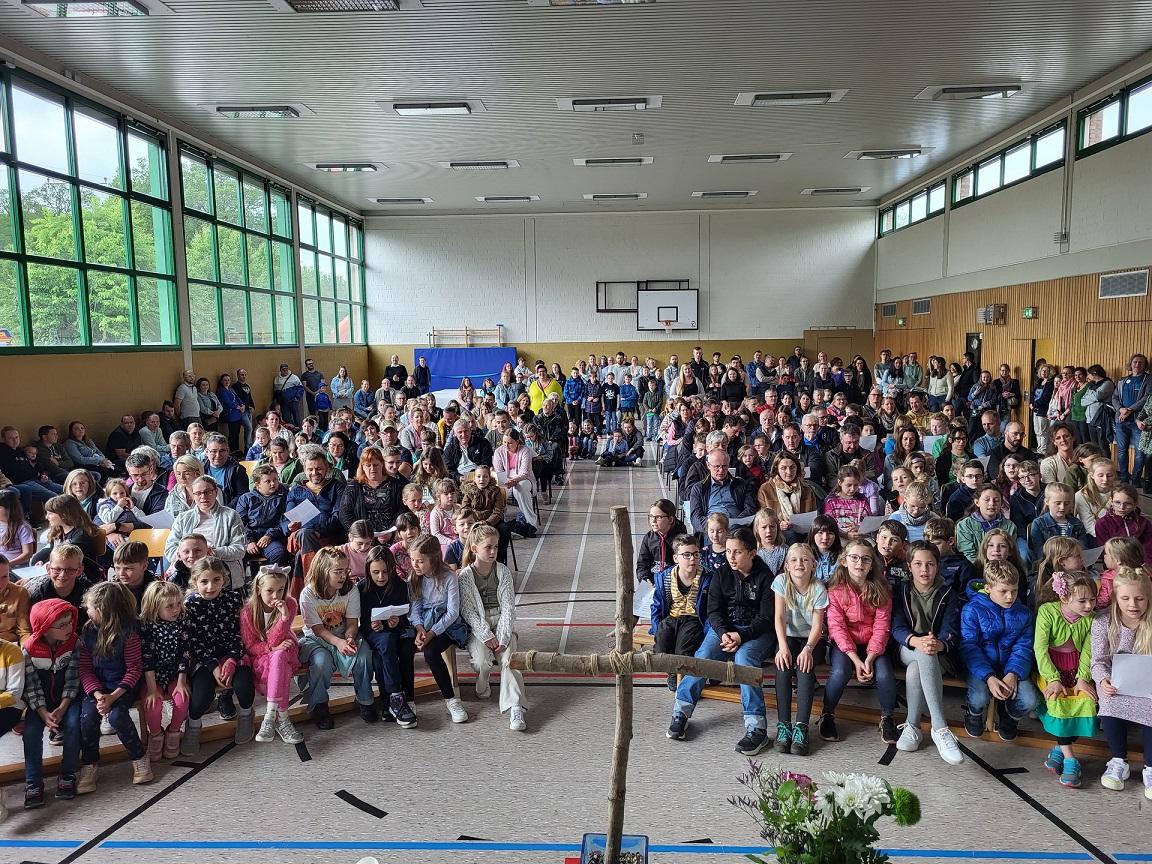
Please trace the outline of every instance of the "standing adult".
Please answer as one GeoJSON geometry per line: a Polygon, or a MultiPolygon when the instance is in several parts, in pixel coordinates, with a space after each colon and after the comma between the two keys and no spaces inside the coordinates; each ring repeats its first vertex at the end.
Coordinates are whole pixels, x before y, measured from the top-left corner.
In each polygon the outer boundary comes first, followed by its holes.
{"type": "Polygon", "coordinates": [[[427,360],[425,356],[421,355],[418,359],[417,365],[413,371],[413,376],[422,395],[429,393],[431,388],[431,371],[427,364],[427,360]]]}
{"type": "Polygon", "coordinates": [[[207,378],[201,377],[196,380],[197,395],[201,413],[200,422],[207,431],[216,431],[223,409],[219,399],[211,390],[211,384],[207,378]]]}
{"type": "Polygon", "coordinates": [[[1022,401],[1022,394],[1020,382],[1011,376],[1011,367],[1005,363],[999,366],[999,375],[995,382],[995,386],[997,393],[997,403],[996,407],[1000,417],[1002,431],[1008,422],[1012,420],[1022,401]]]}
{"type": "Polygon", "coordinates": [[[958,414],[963,412],[968,402],[970,391],[978,383],[981,371],[979,366],[975,361],[975,356],[973,352],[965,352],[962,359],[960,374],[957,379],[954,393],[955,407],[958,414]]]}
{"type": "Polygon", "coordinates": [[[1048,448],[1048,431],[1050,424],[1048,414],[1054,390],[1055,383],[1052,374],[1052,367],[1045,362],[1038,367],[1035,381],[1030,394],[1030,408],[1032,419],[1033,430],[1036,440],[1036,450],[1041,453],[1046,453],[1048,448]]]}
{"type": "Polygon", "coordinates": [[[240,452],[240,433],[242,426],[241,422],[244,412],[243,407],[235,391],[232,387],[232,377],[227,373],[222,373],[218,378],[218,383],[216,395],[221,407],[220,421],[224,424],[224,432],[227,436],[229,446],[232,451],[240,452]]]}
{"type": "Polygon", "coordinates": [[[536,369],[536,376],[529,384],[527,390],[530,400],[530,408],[534,415],[539,414],[546,399],[552,394],[562,398],[563,392],[562,385],[554,379],[541,362],[536,369]]]}
{"type": "Polygon", "coordinates": [[[355,384],[349,375],[347,367],[343,365],[339,367],[337,375],[332,378],[329,387],[332,404],[332,415],[343,408],[353,409],[353,394],[355,390],[355,384]]]}
{"type": "Polygon", "coordinates": [[[307,407],[307,414],[315,414],[316,397],[322,384],[326,382],[325,375],[316,369],[315,361],[308,357],[305,361],[305,370],[300,377],[304,388],[307,407]]]}
{"type": "Polygon", "coordinates": [[[692,351],[692,359],[687,365],[691,370],[696,380],[703,382],[708,380],[708,368],[709,364],[704,359],[702,350],[700,346],[695,346],[692,351]]]}
{"type": "Polygon", "coordinates": [[[1128,366],[1129,374],[1120,380],[1111,401],[1115,414],[1114,429],[1119,482],[1141,482],[1145,456],[1138,446],[1140,431],[1137,426],[1136,420],[1149,396],[1152,379],[1148,372],[1148,361],[1145,355],[1138,353],[1131,356],[1128,366]],[[1135,448],[1134,464],[1129,472],[1129,447],[1135,448]]]}
{"type": "Polygon", "coordinates": [[[384,372],[384,377],[389,380],[392,389],[397,390],[401,389],[406,383],[408,372],[405,366],[400,361],[400,357],[396,354],[390,355],[390,361],[384,372]]]}
{"type": "Polygon", "coordinates": [[[200,420],[200,407],[193,370],[187,368],[182,374],[182,380],[176,389],[172,401],[180,430],[186,430],[189,424],[200,420]]]}
{"type": "Polygon", "coordinates": [[[273,382],[273,397],[274,403],[280,406],[283,419],[287,424],[299,428],[301,419],[300,414],[301,402],[305,394],[304,386],[299,376],[291,372],[289,364],[281,363],[273,382]]]}
{"type": "MultiPolygon", "coordinates": [[[[1085,413],[1085,418],[1091,441],[1099,446],[1107,453],[1115,425],[1115,414],[1113,406],[1114,397],[1117,387],[1101,365],[1094,364],[1086,370],[1089,387],[1082,400],[1085,413]]],[[[1137,453],[1137,464],[1141,469],[1144,461],[1139,458],[1141,454],[1137,453]]],[[[1127,453],[1125,449],[1124,468],[1127,469],[1127,453]]]]}
{"type": "Polygon", "coordinates": [[[243,412],[239,422],[243,430],[243,437],[241,450],[246,453],[253,443],[253,420],[255,404],[251,388],[248,382],[248,374],[246,369],[239,367],[236,371],[236,381],[231,385],[243,412]]]}

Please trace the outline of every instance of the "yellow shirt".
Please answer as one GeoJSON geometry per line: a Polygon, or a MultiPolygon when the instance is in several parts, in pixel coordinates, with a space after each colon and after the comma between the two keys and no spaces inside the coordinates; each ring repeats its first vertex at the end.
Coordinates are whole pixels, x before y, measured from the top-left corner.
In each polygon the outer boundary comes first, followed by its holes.
{"type": "Polygon", "coordinates": [[[670,584],[671,600],[669,616],[675,618],[696,614],[696,603],[699,592],[701,569],[698,568],[693,578],[692,584],[686,593],[681,591],[679,579],[676,570],[669,574],[670,584]]]}

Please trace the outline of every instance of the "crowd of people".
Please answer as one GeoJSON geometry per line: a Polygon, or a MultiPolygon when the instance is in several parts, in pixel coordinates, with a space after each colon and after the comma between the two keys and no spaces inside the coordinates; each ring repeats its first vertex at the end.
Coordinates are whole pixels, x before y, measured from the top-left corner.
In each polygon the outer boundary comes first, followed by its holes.
{"type": "MultiPolygon", "coordinates": [[[[361,719],[415,727],[413,659],[421,652],[454,723],[469,720],[443,655],[452,645],[468,651],[480,699],[489,696],[491,671],[500,666],[500,707],[513,731],[525,729],[523,679],[506,665],[515,647],[515,591],[505,560],[511,535],[536,536],[540,487],[565,482],[566,463],[588,458],[604,469],[637,466],[651,441],[675,493],[654,503],[636,562],[637,579],[653,583],[652,628],[658,650],[756,665],[774,659],[779,723],[770,736],[761,687],[743,687],[744,753],[807,753],[816,664],[831,662],[818,735],[837,741],[836,707],[851,679],[877,685],[883,739],[909,752],[922,744],[921,714],[942,757],[953,765],[963,758],[943,714],[944,677],[966,678],[965,728],[982,735],[985,707],[996,699],[999,737],[1011,741],[1022,718],[1035,711],[1056,742],[1045,763],[1069,787],[1082,783],[1075,742],[1103,728],[1113,754],[1101,782],[1123,788],[1129,726],[1144,730],[1147,795],[1152,786],[1152,700],[1122,693],[1110,681],[1114,653],[1152,653],[1151,589],[1144,568],[1152,527],[1137,506],[1152,443],[1147,361],[1139,354],[1115,385],[1100,368],[1037,366],[1025,390],[1004,365],[995,378],[969,354],[956,363],[881,352],[879,361],[806,356],[799,346],[790,357],[710,358],[697,347],[688,362],[590,355],[569,368],[521,359],[477,385],[464,377],[454,398],[439,406],[423,357],[411,372],[393,355],[378,388],[341,370],[330,380],[309,359],[299,375],[283,364],[273,382],[273,404],[258,411],[244,368],[218,376],[216,389],[189,369],[160,411],[124,416],[101,450],[75,420],[63,441],[54,426],[41,426],[30,446],[12,426],[0,431],[0,733],[22,733],[26,767],[25,807],[44,805],[43,736],[64,749],[55,795],[64,800],[96,789],[100,733],[117,735],[133,761],[133,783],[150,782],[153,762],[197,753],[205,712],[235,721],[236,741],[302,740],[286,709],[294,678],[317,729],[333,728],[328,688],[337,673],[352,681],[361,719]],[[168,522],[163,555],[133,538],[133,531],[168,522]],[[905,666],[909,721],[895,725],[896,666],[905,666]],[[268,705],[257,731],[253,707],[258,692],[268,705]],[[144,717],[143,741],[127,712],[135,705],[144,717]],[[1025,405],[1035,442],[1026,444],[1025,405]]],[[[705,682],[689,675],[678,682],[669,738],[682,739],[705,682]]]]}

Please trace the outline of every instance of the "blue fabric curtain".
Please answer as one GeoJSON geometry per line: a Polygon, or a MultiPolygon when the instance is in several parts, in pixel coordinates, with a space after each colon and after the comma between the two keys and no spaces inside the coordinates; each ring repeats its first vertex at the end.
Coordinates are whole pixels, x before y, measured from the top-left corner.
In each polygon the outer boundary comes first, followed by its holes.
{"type": "Polygon", "coordinates": [[[431,391],[458,389],[462,378],[469,377],[478,391],[485,377],[491,377],[494,383],[498,383],[500,370],[507,361],[514,366],[517,358],[516,349],[512,347],[486,347],[482,348],[427,348],[414,350],[413,367],[418,366],[418,358],[424,356],[431,371],[431,391]]]}

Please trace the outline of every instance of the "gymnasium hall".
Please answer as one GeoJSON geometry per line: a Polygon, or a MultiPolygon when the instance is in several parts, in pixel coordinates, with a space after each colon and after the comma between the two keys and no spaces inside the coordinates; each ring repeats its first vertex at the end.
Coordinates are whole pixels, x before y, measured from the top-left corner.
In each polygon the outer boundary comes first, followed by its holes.
{"type": "Polygon", "coordinates": [[[1152,2],[1127,0],[846,4],[750,0],[0,0],[0,380],[9,392],[0,411],[0,864],[450,864],[724,864],[760,854],[765,862],[1152,862],[1152,470],[1152,2]],[[812,813],[783,830],[783,796],[812,813]]]}

